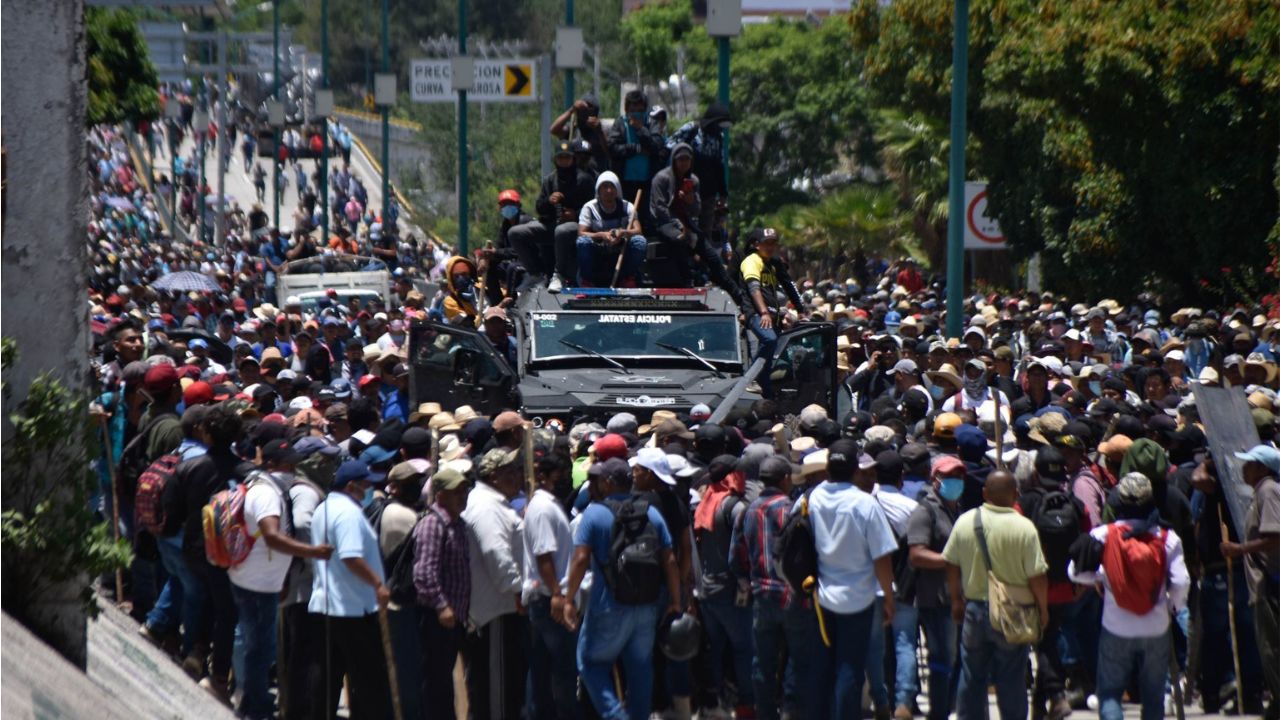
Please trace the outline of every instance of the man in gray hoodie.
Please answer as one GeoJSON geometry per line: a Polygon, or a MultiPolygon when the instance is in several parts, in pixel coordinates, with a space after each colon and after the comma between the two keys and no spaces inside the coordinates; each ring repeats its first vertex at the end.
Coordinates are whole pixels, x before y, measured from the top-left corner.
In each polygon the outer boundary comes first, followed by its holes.
{"type": "Polygon", "coordinates": [[[720,256],[711,246],[701,225],[702,203],[699,178],[693,173],[694,151],[689,143],[678,143],[672,149],[671,164],[654,176],[649,196],[649,206],[655,230],[648,266],[649,277],[657,287],[690,287],[695,281],[695,259],[701,259],[702,271],[740,304],[741,290],[728,276],[720,256]]]}

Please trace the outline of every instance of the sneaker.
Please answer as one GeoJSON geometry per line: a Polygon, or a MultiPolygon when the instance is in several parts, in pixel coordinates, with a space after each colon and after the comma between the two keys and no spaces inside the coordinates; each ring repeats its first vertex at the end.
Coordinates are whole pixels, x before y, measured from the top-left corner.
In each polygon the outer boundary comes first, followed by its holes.
{"type": "Polygon", "coordinates": [[[746,388],[746,392],[758,394],[762,394],[762,389],[758,382],[752,381],[747,384],[746,388]]]}
{"type": "Polygon", "coordinates": [[[549,293],[560,293],[563,287],[563,283],[561,278],[558,273],[553,273],[547,287],[549,293]]]}
{"type": "Polygon", "coordinates": [[[895,708],[893,715],[893,720],[911,720],[913,717],[913,713],[911,709],[904,705],[900,705],[895,708]]]}
{"type": "Polygon", "coordinates": [[[149,624],[143,623],[138,630],[139,635],[145,639],[154,646],[158,647],[162,647],[164,638],[160,632],[153,630],[149,624]]]}

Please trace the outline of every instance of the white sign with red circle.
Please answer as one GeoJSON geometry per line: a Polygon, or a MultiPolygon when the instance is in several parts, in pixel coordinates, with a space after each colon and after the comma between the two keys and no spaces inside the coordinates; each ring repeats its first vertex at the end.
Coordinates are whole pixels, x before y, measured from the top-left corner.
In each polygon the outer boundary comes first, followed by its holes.
{"type": "Polygon", "coordinates": [[[964,197],[965,214],[964,237],[964,249],[969,250],[993,250],[1006,249],[1006,240],[996,219],[987,213],[988,184],[981,182],[966,182],[964,197]]]}

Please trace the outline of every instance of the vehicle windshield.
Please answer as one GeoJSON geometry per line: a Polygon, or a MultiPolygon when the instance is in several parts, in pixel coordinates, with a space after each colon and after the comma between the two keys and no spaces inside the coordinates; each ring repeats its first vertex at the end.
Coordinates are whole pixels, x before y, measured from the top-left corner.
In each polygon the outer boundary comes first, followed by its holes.
{"type": "MultiPolygon", "coordinates": [[[[340,289],[336,290],[336,303],[342,307],[350,307],[351,298],[358,298],[361,308],[367,308],[374,300],[383,300],[379,292],[371,290],[340,289]]],[[[328,297],[326,292],[318,292],[314,293],[305,293],[300,296],[303,312],[307,314],[317,314],[321,309],[320,303],[328,297]]]]}
{"type": "Polygon", "coordinates": [[[624,359],[653,358],[693,362],[676,351],[664,348],[660,344],[686,348],[704,359],[714,362],[740,363],[738,324],[733,315],[702,312],[665,312],[645,311],[596,311],[534,312],[530,318],[533,360],[541,360],[588,355],[565,345],[571,343],[608,356],[624,359]]]}

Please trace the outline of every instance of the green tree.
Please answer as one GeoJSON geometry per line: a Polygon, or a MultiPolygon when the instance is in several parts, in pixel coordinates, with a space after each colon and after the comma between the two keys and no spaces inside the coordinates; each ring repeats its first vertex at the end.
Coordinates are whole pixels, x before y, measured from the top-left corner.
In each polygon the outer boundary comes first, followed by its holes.
{"type": "Polygon", "coordinates": [[[86,121],[88,126],[125,122],[137,123],[157,117],[160,111],[157,74],[133,14],[129,10],[86,7],[86,47],[88,94],[86,121]]]}
{"type": "Polygon", "coordinates": [[[638,76],[645,80],[651,81],[665,78],[676,65],[675,50],[693,28],[692,4],[690,0],[666,0],[647,4],[626,16],[622,22],[622,36],[636,69],[638,76]]]}
{"type": "MultiPolygon", "coordinates": [[[[1107,3],[1079,0],[1042,4],[975,0],[971,12],[969,127],[982,152],[970,155],[971,176],[992,182],[991,206],[1018,257],[1042,250],[1047,282],[1091,296],[1131,296],[1145,289],[1162,293],[1168,301],[1199,299],[1223,284],[1221,269],[1265,267],[1269,254],[1264,240],[1277,221],[1276,160],[1280,137],[1280,7],[1269,0],[1191,0],[1176,5],[1154,0],[1107,3]]],[[[854,45],[866,54],[862,70],[879,105],[922,115],[945,126],[949,119],[951,3],[946,0],[900,0],[888,5],[861,0],[852,15],[854,45]]],[[[1277,280],[1259,273],[1246,289],[1254,294],[1277,280]]]]}
{"type": "MultiPolygon", "coordinates": [[[[780,19],[745,27],[742,35],[733,41],[731,103],[735,123],[730,135],[731,212],[740,222],[767,213],[785,204],[810,202],[813,190],[829,174],[852,161],[875,161],[864,85],[856,80],[862,61],[853,46],[845,19],[836,15],[818,24],[780,19]]],[[[700,27],[690,33],[690,59],[686,70],[706,101],[715,97],[717,65],[715,46],[700,27]]]]}

